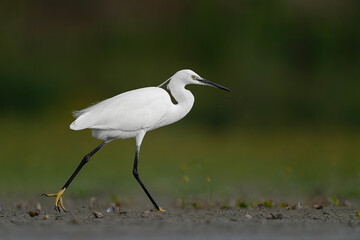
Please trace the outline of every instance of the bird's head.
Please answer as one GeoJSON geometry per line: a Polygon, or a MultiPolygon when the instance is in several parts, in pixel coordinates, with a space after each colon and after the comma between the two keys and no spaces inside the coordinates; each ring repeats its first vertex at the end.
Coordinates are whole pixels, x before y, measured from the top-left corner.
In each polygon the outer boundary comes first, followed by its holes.
{"type": "Polygon", "coordinates": [[[185,85],[189,84],[206,85],[214,87],[225,90],[231,92],[231,90],[225,87],[215,83],[207,80],[201,77],[196,73],[193,71],[189,69],[184,69],[186,70],[181,70],[177,72],[169,79],[167,80],[172,80],[179,81],[183,82],[185,85]]]}

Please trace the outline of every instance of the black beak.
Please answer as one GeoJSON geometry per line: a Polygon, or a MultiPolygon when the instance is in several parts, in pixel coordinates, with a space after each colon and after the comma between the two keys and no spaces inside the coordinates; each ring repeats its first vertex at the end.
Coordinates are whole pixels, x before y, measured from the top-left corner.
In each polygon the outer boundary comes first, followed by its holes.
{"type": "Polygon", "coordinates": [[[202,78],[197,78],[197,80],[207,85],[215,87],[229,92],[233,92],[231,90],[225,87],[220,85],[207,80],[202,78]]]}

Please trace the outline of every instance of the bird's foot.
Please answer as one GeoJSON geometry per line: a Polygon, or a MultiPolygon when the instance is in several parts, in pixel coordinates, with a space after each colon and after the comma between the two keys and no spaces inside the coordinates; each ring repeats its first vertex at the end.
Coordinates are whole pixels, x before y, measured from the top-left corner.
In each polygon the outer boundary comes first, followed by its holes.
{"type": "Polygon", "coordinates": [[[55,202],[55,210],[59,211],[60,213],[62,209],[65,213],[66,211],[66,210],[64,206],[63,205],[62,196],[66,189],[67,188],[64,188],[62,189],[57,193],[53,194],[42,194],[42,196],[51,197],[56,197],[55,202]]]}
{"type": "Polygon", "coordinates": [[[165,212],[167,210],[165,210],[160,207],[159,208],[155,210],[158,212],[165,212]]]}

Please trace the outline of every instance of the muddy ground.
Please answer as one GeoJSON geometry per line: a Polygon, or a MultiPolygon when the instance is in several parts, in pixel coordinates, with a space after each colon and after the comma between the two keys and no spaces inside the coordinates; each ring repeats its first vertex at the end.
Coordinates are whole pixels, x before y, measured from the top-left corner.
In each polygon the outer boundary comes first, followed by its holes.
{"type": "Polygon", "coordinates": [[[70,203],[68,212],[57,213],[52,207],[53,199],[49,201],[41,200],[39,215],[31,217],[29,211],[36,211],[35,203],[17,202],[1,203],[0,220],[0,239],[265,239],[360,239],[360,219],[357,213],[358,208],[354,206],[340,207],[321,206],[317,208],[304,206],[296,209],[289,209],[277,207],[271,208],[232,208],[222,209],[217,207],[209,208],[195,208],[191,206],[183,208],[172,204],[167,204],[167,212],[156,212],[143,207],[135,206],[122,206],[118,208],[111,208],[108,202],[89,204],[89,200],[78,200],[70,203]],[[95,218],[94,212],[100,212],[103,217],[95,218]]]}

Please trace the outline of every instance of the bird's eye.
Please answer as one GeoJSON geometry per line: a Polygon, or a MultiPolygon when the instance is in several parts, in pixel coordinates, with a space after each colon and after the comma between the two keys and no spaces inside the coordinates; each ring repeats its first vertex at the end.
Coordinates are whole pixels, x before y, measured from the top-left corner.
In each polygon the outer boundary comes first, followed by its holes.
{"type": "Polygon", "coordinates": [[[196,76],[195,75],[190,76],[193,77],[191,78],[195,80],[196,78],[196,76]]]}

